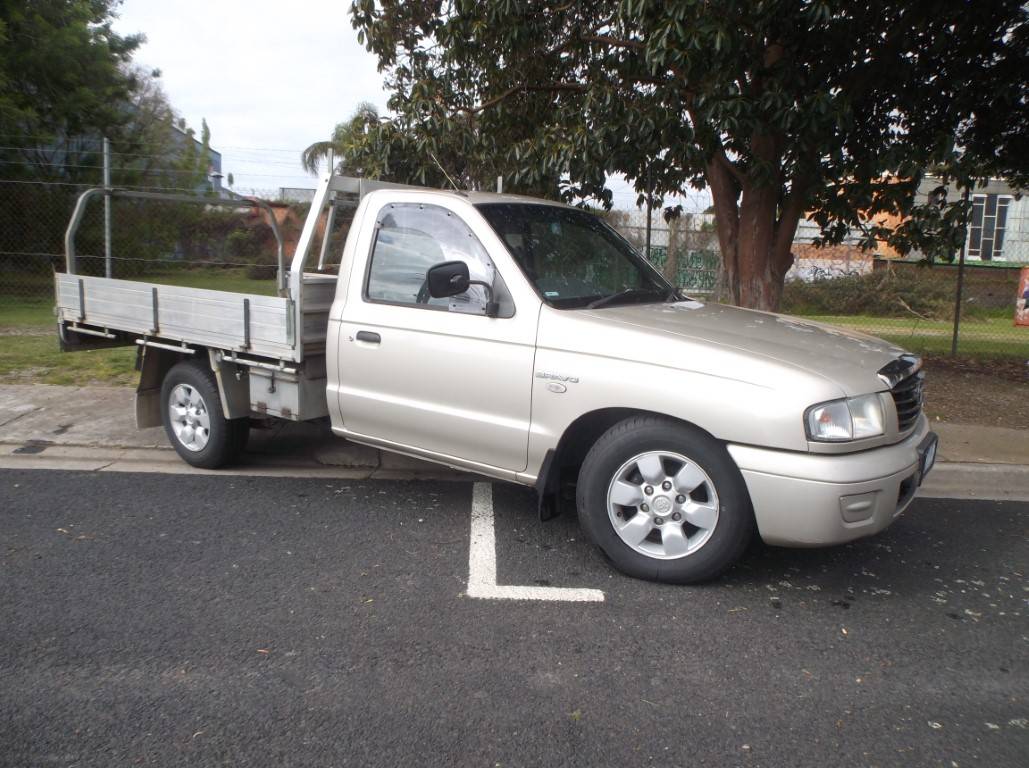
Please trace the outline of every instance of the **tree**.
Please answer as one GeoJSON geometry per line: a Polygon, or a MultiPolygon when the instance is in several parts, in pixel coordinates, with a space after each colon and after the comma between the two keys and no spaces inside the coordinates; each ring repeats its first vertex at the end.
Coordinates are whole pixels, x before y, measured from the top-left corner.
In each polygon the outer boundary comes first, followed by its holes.
{"type": "Polygon", "coordinates": [[[597,0],[589,3],[452,0],[431,4],[353,0],[350,12],[359,36],[377,56],[392,93],[390,107],[416,134],[468,145],[470,157],[490,157],[497,166],[517,169],[515,183],[532,184],[546,177],[560,179],[565,196],[595,196],[609,203],[602,186],[609,172],[623,172],[641,187],[650,169],[658,195],[707,186],[712,195],[728,296],[734,303],[765,309],[777,308],[797,226],[805,213],[821,225],[823,242],[838,242],[875,213],[908,214],[925,168],[939,161],[963,138],[978,148],[1005,146],[1012,161],[1025,142],[1026,11],[1019,0],[999,0],[970,7],[965,0],[902,3],[801,0],[679,0],[597,0]],[[997,99],[984,98],[983,86],[1008,94],[997,99]]]}
{"type": "MultiPolygon", "coordinates": [[[[462,132],[434,132],[429,125],[401,114],[392,119],[382,118],[373,103],[361,102],[347,121],[337,124],[330,140],[313,143],[301,155],[301,164],[311,173],[317,172],[319,163],[332,153],[338,172],[401,183],[446,187],[457,184],[466,189],[492,188],[498,175],[509,174],[506,183],[518,183],[510,174],[500,151],[487,151],[489,137],[477,128],[462,132]]],[[[519,186],[523,192],[556,196],[559,192],[557,174],[541,176],[532,183],[524,182],[519,186]]]]}
{"type": "MultiPolygon", "coordinates": [[[[97,183],[100,179],[101,151],[99,138],[125,123],[124,105],[136,88],[135,74],[127,69],[132,55],[142,40],[142,36],[120,36],[110,29],[116,3],[108,0],[0,0],[0,168],[5,179],[97,183]]],[[[0,204],[0,250],[10,253],[61,253],[63,229],[74,195],[74,186],[28,184],[16,186],[17,194],[5,194],[0,204]]],[[[40,261],[36,267],[50,269],[50,263],[40,261]]],[[[24,257],[3,256],[10,263],[24,257]]]]}
{"type": "Polygon", "coordinates": [[[307,147],[302,153],[301,162],[304,169],[311,173],[317,173],[321,162],[333,156],[337,171],[342,172],[346,171],[358,175],[369,175],[362,172],[359,156],[364,154],[362,148],[367,142],[368,131],[378,128],[380,117],[376,106],[369,102],[360,102],[349,119],[336,125],[330,140],[316,142],[307,147]]]}
{"type": "Polygon", "coordinates": [[[22,137],[29,144],[59,136],[102,135],[125,123],[125,113],[122,107],[137,87],[135,72],[128,66],[132,55],[144,39],[141,35],[120,36],[110,28],[119,0],[0,0],[0,130],[9,146],[22,137]]]}
{"type": "MultiPolygon", "coordinates": [[[[1029,142],[1026,132],[1027,122],[1024,91],[1001,87],[995,91],[984,83],[979,83],[968,109],[973,117],[962,122],[946,148],[927,170],[940,183],[922,200],[918,201],[899,225],[891,230],[873,226],[866,229],[866,238],[887,240],[902,253],[919,251],[925,264],[931,265],[936,262],[953,262],[966,242],[971,205],[970,193],[993,178],[1003,178],[1017,189],[1029,190],[1029,163],[1024,148],[1029,142]],[[1020,122],[1011,122],[1010,116],[1021,115],[1020,122]],[[960,194],[952,195],[952,186],[960,194]]],[[[1029,29],[1023,26],[1019,32],[1021,50],[1029,50],[1029,29]]]]}
{"type": "MultiPolygon", "coordinates": [[[[141,186],[191,190],[206,186],[210,168],[210,129],[204,118],[201,124],[201,139],[198,146],[195,140],[195,132],[176,112],[161,85],[159,70],[149,70],[132,64],[129,68],[136,85],[130,97],[121,106],[123,113],[122,122],[109,138],[116,155],[111,179],[115,186],[141,186]]],[[[76,140],[63,137],[52,146],[61,146],[64,142],[76,140]]]]}

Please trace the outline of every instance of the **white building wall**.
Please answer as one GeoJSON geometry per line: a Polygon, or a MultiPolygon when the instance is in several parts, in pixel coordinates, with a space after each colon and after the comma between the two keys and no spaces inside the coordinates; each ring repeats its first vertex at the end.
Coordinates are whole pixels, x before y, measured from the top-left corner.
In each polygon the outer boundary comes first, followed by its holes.
{"type": "Polygon", "coordinates": [[[1013,197],[1009,205],[1008,216],[1002,252],[997,260],[1009,262],[1029,263],[1029,197],[1023,195],[1020,199],[1013,197]]]}

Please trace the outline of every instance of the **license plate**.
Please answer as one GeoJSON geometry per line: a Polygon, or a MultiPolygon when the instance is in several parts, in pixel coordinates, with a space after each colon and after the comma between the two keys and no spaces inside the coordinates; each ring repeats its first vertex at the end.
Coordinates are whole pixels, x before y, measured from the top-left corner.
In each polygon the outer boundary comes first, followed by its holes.
{"type": "Polygon", "coordinates": [[[935,433],[931,433],[918,449],[920,468],[920,474],[919,485],[923,481],[934,465],[937,457],[938,437],[935,433]]]}

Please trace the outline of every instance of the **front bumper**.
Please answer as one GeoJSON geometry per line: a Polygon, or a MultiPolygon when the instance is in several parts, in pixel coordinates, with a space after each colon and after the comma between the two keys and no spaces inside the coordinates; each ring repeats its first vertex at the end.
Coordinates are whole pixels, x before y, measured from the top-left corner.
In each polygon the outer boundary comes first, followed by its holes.
{"type": "Polygon", "coordinates": [[[806,547],[838,544],[874,534],[889,526],[909,505],[922,479],[921,460],[925,442],[932,439],[927,418],[923,415],[912,434],[900,443],[850,454],[822,455],[774,450],[731,444],[727,448],[741,470],[750,495],[759,532],[764,541],[774,545],[806,547]]]}

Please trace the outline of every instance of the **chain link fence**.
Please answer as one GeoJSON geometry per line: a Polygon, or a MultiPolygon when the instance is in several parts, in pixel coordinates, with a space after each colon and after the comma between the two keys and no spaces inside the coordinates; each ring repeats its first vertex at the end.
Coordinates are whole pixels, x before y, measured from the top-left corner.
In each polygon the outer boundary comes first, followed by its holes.
{"type": "MultiPolygon", "coordinates": [[[[799,241],[794,248],[797,261],[783,292],[782,311],[881,336],[918,353],[950,354],[955,327],[955,307],[959,305],[958,352],[966,355],[1029,358],[1029,327],[1014,325],[1021,264],[1018,238],[1013,236],[1006,243],[1003,261],[970,261],[965,268],[960,303],[956,302],[958,269],[954,264],[927,266],[880,258],[857,249],[812,249],[799,241]]],[[[269,214],[245,206],[221,208],[115,198],[112,202],[112,267],[113,277],[221,290],[270,294],[275,293],[276,244],[266,218],[269,214]]],[[[52,334],[53,272],[65,270],[64,235],[76,198],[87,185],[10,181],[0,181],[0,334],[26,331],[52,334]]],[[[668,222],[656,220],[651,232],[650,260],[689,295],[717,301],[721,271],[712,216],[697,214],[668,222]]],[[[94,200],[87,210],[76,243],[79,273],[101,275],[105,272],[102,200],[94,200]]],[[[295,245],[309,204],[282,198],[269,202],[286,244],[287,260],[295,245]]],[[[646,228],[642,213],[609,213],[609,221],[641,251],[646,243],[646,228]]],[[[332,235],[341,245],[346,224],[332,235]]],[[[1008,219],[1012,233],[1018,223],[1008,219]]]]}
{"type": "MultiPolygon", "coordinates": [[[[278,246],[267,218],[273,215],[286,241],[287,257],[297,239],[308,205],[274,201],[267,212],[240,202],[239,206],[203,206],[114,197],[111,202],[111,274],[117,278],[253,293],[274,293],[278,246]]],[[[89,185],[11,181],[0,181],[0,326],[11,325],[13,319],[52,305],[54,271],[65,271],[65,233],[77,199],[89,185]]],[[[104,239],[104,200],[98,197],[89,202],[75,239],[77,273],[104,276],[107,264],[104,239]]]]}
{"type": "MultiPolygon", "coordinates": [[[[802,230],[793,248],[795,261],[784,286],[781,311],[885,338],[915,353],[937,355],[949,355],[957,337],[956,352],[966,356],[1029,358],[1029,326],[1015,325],[1016,308],[1025,286],[1019,286],[1023,267],[1029,267],[1029,222],[1010,217],[1006,221],[1008,238],[990,261],[968,258],[961,279],[961,294],[958,300],[959,267],[955,264],[927,264],[880,256],[851,244],[826,248],[814,247],[811,234],[802,230]]],[[[667,222],[656,211],[651,223],[649,260],[688,295],[718,301],[721,261],[712,215],[695,213],[667,222]]],[[[608,221],[642,253],[646,250],[646,214],[634,211],[609,214],[608,221]]]]}
{"type": "Polygon", "coordinates": [[[950,354],[956,337],[956,347],[959,354],[984,357],[1002,356],[1029,359],[1029,327],[1015,325],[1021,270],[1019,265],[992,265],[966,264],[961,280],[961,296],[958,300],[959,267],[955,265],[927,265],[888,259],[872,259],[869,269],[844,273],[814,270],[810,275],[789,280],[784,289],[781,311],[849,328],[889,340],[914,352],[937,355],[950,354]]]}
{"type": "Polygon", "coordinates": [[[711,298],[717,295],[721,273],[721,262],[713,216],[706,214],[685,214],[677,218],[666,221],[655,212],[652,222],[648,253],[647,242],[646,213],[638,211],[616,211],[608,214],[608,221],[639,251],[646,254],[651,263],[664,273],[667,278],[687,294],[711,298]]]}

